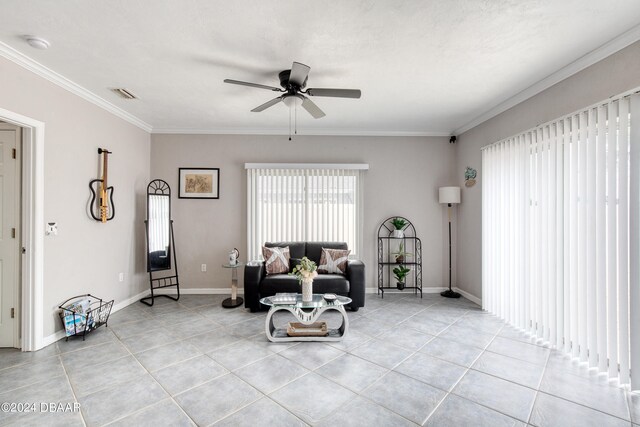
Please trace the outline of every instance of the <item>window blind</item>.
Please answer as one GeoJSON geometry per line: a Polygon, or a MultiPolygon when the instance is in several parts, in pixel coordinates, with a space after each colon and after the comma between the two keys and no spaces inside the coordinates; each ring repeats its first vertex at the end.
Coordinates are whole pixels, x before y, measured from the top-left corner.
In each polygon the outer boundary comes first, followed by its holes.
{"type": "Polygon", "coordinates": [[[634,94],[614,98],[483,148],[482,161],[484,174],[482,211],[483,243],[483,308],[594,367],[636,390],[640,388],[640,131],[640,95],[634,94]]]}
{"type": "Polygon", "coordinates": [[[247,234],[249,259],[260,259],[263,242],[290,241],[345,241],[351,250],[351,255],[356,256],[362,253],[362,171],[368,169],[368,165],[318,164],[246,164],[247,174],[247,234]]]}

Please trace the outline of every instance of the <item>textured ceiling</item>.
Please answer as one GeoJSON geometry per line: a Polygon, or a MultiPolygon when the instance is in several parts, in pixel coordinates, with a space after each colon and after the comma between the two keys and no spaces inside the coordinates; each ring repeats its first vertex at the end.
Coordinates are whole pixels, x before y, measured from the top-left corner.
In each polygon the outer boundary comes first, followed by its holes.
{"type": "Polygon", "coordinates": [[[307,86],[362,89],[361,100],[313,98],[328,115],[315,121],[302,110],[298,112],[299,133],[391,134],[396,133],[447,134],[464,126],[497,105],[640,24],[640,0],[420,0],[388,1],[362,0],[336,1],[318,0],[136,0],[67,0],[61,1],[3,0],[0,18],[0,41],[146,122],[156,130],[224,132],[288,132],[289,110],[281,103],[259,114],[249,111],[275,96],[272,92],[222,83],[227,78],[278,86],[277,72],[289,68],[293,60],[312,66],[307,86]],[[47,51],[34,50],[22,39],[27,33],[46,38],[52,45],[47,51]],[[108,89],[123,86],[141,98],[135,101],[121,100],[108,89]]]}

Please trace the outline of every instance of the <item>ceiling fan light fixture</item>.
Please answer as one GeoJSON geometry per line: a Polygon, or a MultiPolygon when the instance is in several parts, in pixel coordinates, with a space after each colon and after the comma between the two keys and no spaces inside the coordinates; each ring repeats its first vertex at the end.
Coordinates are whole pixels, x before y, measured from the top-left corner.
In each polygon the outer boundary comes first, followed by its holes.
{"type": "Polygon", "coordinates": [[[284,97],[282,101],[287,107],[292,108],[296,107],[301,106],[304,100],[304,98],[300,95],[295,94],[297,95],[288,95],[284,97]]]}

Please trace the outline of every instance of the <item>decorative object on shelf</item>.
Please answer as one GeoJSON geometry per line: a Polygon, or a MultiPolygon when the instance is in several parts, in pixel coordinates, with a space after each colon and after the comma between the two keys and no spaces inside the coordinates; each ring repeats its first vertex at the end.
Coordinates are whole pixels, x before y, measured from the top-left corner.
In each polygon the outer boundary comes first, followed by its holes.
{"type": "Polygon", "coordinates": [[[219,199],[219,182],[220,168],[179,168],[179,198],[184,199],[219,199]]]}
{"type": "Polygon", "coordinates": [[[422,299],[422,250],[421,241],[416,235],[415,227],[406,217],[394,216],[383,221],[378,230],[378,294],[384,298],[385,290],[402,291],[413,290],[414,296],[419,293],[422,299]],[[399,226],[403,237],[396,237],[399,226]]]}
{"type": "Polygon", "coordinates": [[[441,296],[449,298],[460,298],[460,294],[452,290],[452,251],[451,228],[452,204],[460,204],[460,187],[439,187],[439,203],[448,205],[448,225],[449,247],[449,289],[445,291],[441,292],[441,296]]]}
{"type": "Polygon", "coordinates": [[[406,252],[404,246],[404,242],[401,241],[398,247],[397,251],[391,253],[395,258],[396,265],[397,264],[401,264],[405,262],[405,258],[408,258],[414,256],[410,252],[406,252]]]}
{"type": "Polygon", "coordinates": [[[313,280],[317,275],[317,264],[305,256],[301,260],[299,264],[294,267],[293,271],[289,274],[297,277],[302,287],[302,301],[307,302],[312,301],[313,294],[312,290],[313,280]]]}
{"type": "Polygon", "coordinates": [[[477,171],[471,167],[467,166],[465,172],[465,186],[467,187],[471,187],[475,185],[476,183],[477,171]]]}
{"type": "Polygon", "coordinates": [[[235,265],[238,261],[240,254],[239,256],[239,252],[237,248],[234,248],[233,250],[229,252],[229,264],[231,265],[235,265]]]}
{"type": "Polygon", "coordinates": [[[400,266],[393,269],[394,276],[397,281],[397,288],[400,290],[404,290],[405,286],[405,279],[408,274],[411,270],[403,265],[400,265],[400,266]]]}
{"type": "Polygon", "coordinates": [[[403,238],[404,234],[403,230],[407,223],[408,222],[404,219],[400,217],[396,217],[391,220],[392,225],[396,228],[392,231],[392,237],[397,238],[403,238]]]}
{"type": "Polygon", "coordinates": [[[162,297],[177,301],[180,297],[177,263],[173,227],[173,221],[171,217],[171,191],[168,183],[157,178],[149,183],[147,189],[147,218],[145,222],[147,241],[147,270],[149,274],[150,288],[150,296],[139,300],[146,305],[153,306],[155,297],[162,297]],[[177,296],[175,297],[165,294],[154,294],[158,289],[176,286],[177,296]],[[158,273],[164,274],[158,278],[158,273]],[[167,272],[168,274],[159,272],[167,272]]]}
{"type": "Polygon", "coordinates": [[[106,149],[98,148],[98,154],[102,156],[102,178],[91,180],[89,186],[92,196],[89,208],[90,213],[93,219],[105,223],[111,220],[115,217],[115,209],[113,201],[113,186],[108,186],[108,155],[113,153],[106,149]]]}

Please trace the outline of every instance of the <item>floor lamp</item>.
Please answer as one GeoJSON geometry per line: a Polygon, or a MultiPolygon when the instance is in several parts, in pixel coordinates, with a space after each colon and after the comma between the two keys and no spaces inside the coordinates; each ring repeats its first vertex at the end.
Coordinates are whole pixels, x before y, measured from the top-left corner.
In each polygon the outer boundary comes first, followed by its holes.
{"type": "Polygon", "coordinates": [[[460,294],[452,290],[452,250],[451,227],[452,204],[460,204],[460,187],[439,187],[439,203],[444,204],[446,203],[448,207],[448,224],[449,246],[449,289],[445,291],[441,292],[441,296],[449,298],[460,298],[460,294]]]}

